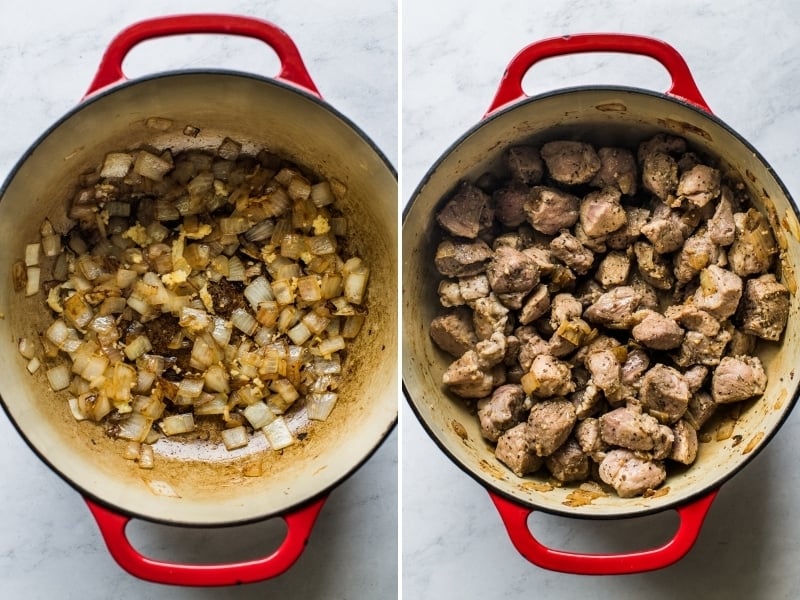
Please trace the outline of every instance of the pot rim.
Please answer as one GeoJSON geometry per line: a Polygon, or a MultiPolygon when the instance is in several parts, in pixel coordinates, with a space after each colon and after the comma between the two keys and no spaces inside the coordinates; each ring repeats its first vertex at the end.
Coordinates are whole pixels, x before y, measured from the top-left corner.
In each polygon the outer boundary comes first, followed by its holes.
{"type": "MultiPolygon", "coordinates": [[[[657,507],[638,509],[634,512],[621,512],[613,514],[589,514],[552,508],[529,502],[514,494],[509,493],[482,476],[478,471],[456,457],[436,435],[440,429],[432,426],[424,418],[408,388],[403,373],[402,382],[402,392],[418,422],[440,450],[458,467],[485,489],[517,504],[542,512],[564,517],[592,520],[610,520],[641,517],[658,513],[685,505],[713,491],[717,490],[746,466],[765,448],[785,423],[800,398],[800,386],[796,388],[794,393],[787,403],[779,420],[765,435],[764,443],[749,453],[732,469],[684,497],[657,507]]],[[[681,98],[667,94],[630,86],[608,85],[583,85],[554,90],[527,97],[517,102],[508,104],[488,114],[471,127],[446,149],[426,172],[403,209],[401,226],[405,227],[407,218],[422,191],[434,174],[453,152],[479,130],[496,119],[526,105],[550,98],[588,92],[619,92],[637,94],[680,105],[715,123],[730,134],[769,171],[797,217],[800,219],[800,209],[775,171],[758,150],[740,134],[713,113],[681,98]]]]}
{"type": "MultiPolygon", "coordinates": [[[[397,172],[394,166],[366,133],[349,118],[319,96],[313,94],[301,87],[261,75],[242,71],[226,69],[182,69],[164,71],[124,81],[101,89],[82,99],[38,136],[15,163],[0,186],[0,203],[7,189],[27,160],[44,141],[61,125],[92,104],[127,88],[157,80],[185,76],[221,76],[245,78],[286,90],[314,103],[350,128],[368,145],[397,181],[397,172]]],[[[24,442],[44,464],[84,498],[111,509],[121,515],[163,525],[203,529],[208,529],[251,524],[290,513],[328,494],[348,479],[370,459],[384,443],[398,424],[398,412],[380,433],[372,447],[361,459],[352,465],[336,480],[284,509],[249,518],[208,522],[182,521],[155,517],[123,508],[98,496],[96,492],[78,484],[56,467],[45,454],[35,447],[13,415],[0,390],[0,405],[11,423],[24,442]]]]}

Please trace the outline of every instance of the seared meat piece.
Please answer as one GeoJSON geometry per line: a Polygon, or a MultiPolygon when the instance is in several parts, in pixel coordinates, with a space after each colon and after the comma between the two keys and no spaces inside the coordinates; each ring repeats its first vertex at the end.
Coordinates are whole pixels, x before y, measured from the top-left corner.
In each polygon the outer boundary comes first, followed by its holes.
{"type": "Polygon", "coordinates": [[[569,436],[576,422],[576,416],[574,406],[567,400],[561,399],[545,400],[533,405],[528,416],[527,424],[536,454],[541,457],[549,456],[564,443],[569,436]]]}
{"type": "Polygon", "coordinates": [[[580,223],[586,235],[590,237],[600,237],[618,230],[627,223],[627,215],[620,203],[620,191],[613,187],[608,187],[599,191],[590,193],[584,198],[580,205],[580,223]]]}
{"type": "Polygon", "coordinates": [[[673,204],[678,184],[678,169],[676,161],[670,155],[660,152],[654,152],[649,154],[644,158],[642,172],[642,182],[645,188],[651,192],[667,204],[673,204]]]}
{"type": "Polygon", "coordinates": [[[498,300],[506,307],[513,310],[520,310],[529,291],[520,291],[522,292],[498,293],[497,296],[498,300]]]}
{"type": "Polygon", "coordinates": [[[686,152],[680,156],[677,162],[679,170],[679,173],[683,174],[702,162],[699,156],[693,152],[686,152]]]}
{"type": "Polygon", "coordinates": [[[649,221],[651,214],[647,208],[631,207],[625,206],[624,209],[626,213],[626,226],[608,235],[606,239],[608,247],[617,250],[627,250],[634,243],[641,233],[642,227],[649,221]]]}
{"type": "Polygon", "coordinates": [[[541,180],[544,172],[544,165],[539,153],[538,149],[532,146],[516,146],[508,149],[504,155],[505,163],[511,173],[512,179],[520,181],[530,185],[538,184],[541,180]]]}
{"type": "Polygon", "coordinates": [[[701,270],[712,264],[716,264],[719,256],[719,249],[711,239],[707,231],[703,230],[687,239],[674,261],[675,267],[674,271],[676,279],[682,283],[687,283],[696,277],[701,270]]]}
{"type": "Polygon", "coordinates": [[[526,423],[521,423],[503,433],[498,439],[495,454],[496,458],[510,468],[517,476],[522,477],[538,470],[542,465],[543,461],[535,452],[529,429],[526,423]]]}
{"type": "Polygon", "coordinates": [[[509,247],[502,246],[497,249],[494,257],[488,265],[486,271],[489,284],[494,292],[499,294],[521,292],[527,293],[537,285],[539,280],[539,270],[534,260],[524,253],[509,247]]]}
{"type": "Polygon", "coordinates": [[[570,365],[548,354],[541,354],[534,357],[531,363],[529,373],[523,377],[522,384],[526,392],[538,398],[549,398],[555,396],[562,396],[574,391],[575,387],[571,377],[570,365]]]}
{"type": "Polygon", "coordinates": [[[728,346],[728,354],[732,356],[747,355],[751,355],[754,353],[757,339],[755,335],[747,334],[737,329],[733,329],[730,333],[731,335],[730,342],[728,346]]]}
{"type": "Polygon", "coordinates": [[[615,185],[624,195],[632,196],[636,194],[638,177],[636,163],[632,153],[628,150],[622,148],[604,147],[597,151],[601,164],[600,169],[590,183],[592,186],[602,188],[615,185]]]}
{"type": "Polygon", "coordinates": [[[562,321],[552,336],[549,343],[550,352],[553,356],[562,357],[570,354],[592,337],[597,332],[591,326],[582,319],[577,317],[574,317],[567,320],[562,321]]]}
{"type": "Polygon", "coordinates": [[[654,438],[654,444],[651,453],[652,458],[656,460],[662,460],[668,457],[671,453],[674,441],[674,432],[668,425],[659,425],[658,430],[654,438]]]}
{"type": "Polygon", "coordinates": [[[541,147],[540,154],[546,164],[549,174],[555,181],[569,185],[588,183],[601,168],[601,161],[595,150],[590,144],[574,141],[553,141],[545,144],[541,147]]]}
{"type": "Polygon", "coordinates": [[[551,301],[551,308],[550,325],[555,331],[563,323],[575,318],[580,317],[583,311],[583,306],[572,294],[566,293],[555,294],[551,301]]]}
{"type": "Polygon", "coordinates": [[[526,374],[530,371],[533,361],[537,356],[550,354],[549,344],[543,339],[537,335],[528,337],[525,341],[521,341],[521,346],[518,356],[518,360],[520,365],[526,374]]]}
{"type": "Polygon", "coordinates": [[[480,298],[474,301],[472,306],[473,312],[473,326],[478,339],[488,339],[495,331],[504,332],[506,326],[508,322],[508,318],[509,309],[504,306],[493,293],[488,296],[480,298]]]}
{"type": "Polygon", "coordinates": [[[637,348],[628,351],[627,357],[625,361],[621,366],[621,382],[626,385],[637,387],[639,386],[641,376],[649,368],[650,362],[648,354],[644,351],[637,348]]]}
{"type": "Polygon", "coordinates": [[[518,315],[518,320],[522,325],[527,324],[538,319],[546,313],[550,307],[550,295],[547,287],[543,284],[539,284],[528,297],[521,309],[518,315]]]}
{"type": "Polygon", "coordinates": [[[490,288],[488,279],[486,275],[482,273],[474,276],[459,278],[459,292],[465,303],[469,304],[479,298],[488,296],[490,292],[490,288]]]}
{"type": "Polygon", "coordinates": [[[687,408],[690,395],[688,384],[679,371],[659,363],[646,372],[642,379],[639,396],[646,410],[664,423],[674,423],[684,414],[687,408]]]}
{"type": "Polygon", "coordinates": [[[621,369],[619,361],[613,351],[606,349],[589,353],[583,362],[591,375],[591,381],[604,392],[605,396],[610,400],[615,399],[620,387],[621,379],[621,369]]]}
{"type": "Polygon", "coordinates": [[[441,227],[455,236],[472,239],[476,238],[481,227],[481,215],[487,208],[489,197],[481,190],[468,182],[463,182],[451,200],[447,202],[436,218],[441,227]]]}
{"type": "Polygon", "coordinates": [[[608,447],[601,437],[601,429],[599,419],[593,417],[589,417],[577,423],[574,430],[574,436],[582,451],[588,455],[597,462],[601,461],[608,447]]]}
{"type": "Polygon", "coordinates": [[[774,274],[770,273],[754,279],[750,279],[746,282],[742,301],[738,316],[741,323],[741,330],[745,333],[755,335],[763,339],[778,341],[787,323],[790,305],[789,296],[789,290],[781,283],[777,281],[774,274]]]}
{"type": "Polygon", "coordinates": [[[649,311],[643,320],[633,328],[631,333],[636,340],[645,346],[657,350],[668,350],[678,347],[682,342],[684,334],[684,330],[674,321],[654,311],[649,311]]]}
{"type": "Polygon", "coordinates": [[[734,241],[728,253],[728,258],[732,271],[742,277],[764,273],[769,269],[772,264],[773,258],[777,251],[776,243],[766,219],[756,210],[751,208],[745,213],[734,213],[734,219],[736,231],[734,241]]]}
{"type": "Polygon", "coordinates": [[[585,419],[600,409],[603,395],[600,389],[593,383],[589,382],[585,386],[578,389],[568,397],[573,404],[576,411],[576,415],[578,419],[585,419]]]}
{"type": "Polygon", "coordinates": [[[716,410],[717,406],[712,397],[709,393],[702,391],[698,391],[691,396],[684,418],[692,425],[695,430],[700,430],[716,410]]]}
{"type": "Polygon", "coordinates": [[[514,180],[507,185],[495,191],[493,197],[495,208],[495,217],[501,223],[509,227],[517,227],[526,221],[526,214],[524,210],[525,203],[529,200],[530,194],[530,190],[524,183],[514,180]]]}
{"type": "Polygon", "coordinates": [[[662,217],[653,216],[651,220],[641,227],[641,233],[652,243],[653,247],[658,254],[664,254],[673,252],[681,248],[684,242],[684,236],[679,224],[679,220],[673,212],[669,211],[662,217]]]}
{"type": "Polygon", "coordinates": [[[629,285],[641,296],[640,309],[648,309],[656,311],[660,311],[660,306],[659,295],[655,288],[644,280],[638,271],[633,273],[630,279],[629,285]]]}
{"type": "Polygon", "coordinates": [[[497,365],[503,361],[505,357],[507,345],[506,336],[499,332],[494,332],[489,339],[479,341],[475,346],[475,350],[478,355],[480,364],[483,369],[489,369],[497,365]]]}
{"type": "Polygon", "coordinates": [[[591,267],[594,260],[594,254],[583,246],[575,237],[567,231],[563,230],[560,235],[551,241],[549,246],[553,255],[573,270],[580,275],[586,274],[591,267]]]}
{"type": "Polygon", "coordinates": [[[580,200],[575,196],[554,188],[538,186],[531,189],[528,199],[523,206],[527,220],[535,230],[548,235],[555,235],[560,229],[572,227],[578,221],[578,212],[580,200]]]}
{"type": "Polygon", "coordinates": [[[637,262],[638,270],[644,281],[658,289],[667,290],[672,288],[673,284],[673,277],[667,264],[663,257],[656,253],[654,247],[650,244],[646,242],[636,242],[634,245],[634,252],[637,262]]]}
{"type": "Polygon", "coordinates": [[[591,279],[583,281],[576,291],[577,298],[585,308],[596,302],[602,295],[605,291],[595,280],[591,279]]]}
{"type": "Polygon", "coordinates": [[[597,281],[607,288],[624,284],[628,277],[630,269],[630,260],[626,254],[616,251],[612,251],[607,254],[599,264],[594,276],[597,281]]]}
{"type": "Polygon", "coordinates": [[[701,208],[719,196],[720,192],[721,176],[720,171],[706,165],[698,164],[685,172],[681,175],[677,190],[678,196],[686,199],[693,204],[701,208]]]}
{"type": "Polygon", "coordinates": [[[491,441],[496,441],[506,431],[524,420],[528,409],[525,405],[525,395],[520,385],[506,384],[495,389],[491,396],[478,401],[478,416],[482,433],[485,438],[491,441]]]}
{"type": "Polygon", "coordinates": [[[471,312],[465,308],[459,308],[436,317],[432,322],[430,328],[430,335],[433,340],[441,349],[455,357],[459,357],[474,346],[477,340],[473,327],[471,312]]]}
{"type": "Polygon", "coordinates": [[[700,365],[694,365],[685,371],[683,375],[692,394],[696,393],[702,386],[704,382],[709,370],[706,366],[700,365]]]}
{"type": "Polygon", "coordinates": [[[685,420],[681,418],[673,427],[673,431],[674,439],[669,457],[672,460],[686,465],[690,465],[695,461],[698,450],[698,442],[697,431],[685,420]]]}
{"type": "Polygon", "coordinates": [[[548,246],[534,245],[523,249],[522,251],[532,259],[537,265],[541,275],[552,275],[556,265],[553,261],[552,253],[548,246]]]}
{"type": "Polygon", "coordinates": [[[736,312],[742,293],[742,281],[740,277],[729,271],[715,265],[711,265],[700,272],[700,285],[694,296],[694,305],[721,320],[731,316],[736,312]]]}
{"type": "Polygon", "coordinates": [[[637,153],[638,161],[641,163],[645,161],[646,156],[655,152],[660,152],[676,156],[683,155],[686,151],[686,142],[684,138],[663,133],[656,135],[652,138],[640,144],[637,153]]]}
{"type": "Polygon", "coordinates": [[[465,398],[482,398],[490,394],[494,386],[494,380],[493,375],[482,370],[478,354],[473,350],[469,350],[450,365],[443,375],[443,383],[454,393],[465,398]]]}
{"type": "Polygon", "coordinates": [[[603,235],[596,237],[592,237],[588,236],[579,222],[575,224],[574,231],[574,235],[583,246],[596,253],[605,253],[607,250],[606,240],[608,236],[607,235],[603,235]]]}
{"type": "Polygon", "coordinates": [[[691,304],[680,304],[669,306],[664,313],[666,317],[673,319],[685,328],[689,330],[698,332],[706,336],[716,336],[720,329],[720,325],[718,321],[707,312],[691,304]]]}
{"type": "Polygon", "coordinates": [[[603,326],[612,329],[629,329],[636,323],[633,315],[638,308],[641,301],[641,295],[629,286],[619,286],[603,294],[590,306],[585,310],[584,317],[588,322],[603,326]]]}
{"type": "Polygon", "coordinates": [[[464,305],[465,301],[461,294],[459,281],[455,280],[444,279],[439,283],[438,290],[440,304],[445,307],[455,307],[464,305]]]}
{"type": "Polygon", "coordinates": [[[687,367],[693,365],[700,365],[713,366],[718,365],[728,343],[731,339],[731,333],[726,329],[721,329],[716,336],[707,336],[695,331],[686,332],[678,354],[672,357],[676,364],[682,367],[687,367]]]}
{"type": "Polygon", "coordinates": [[[602,415],[599,420],[601,438],[606,443],[613,446],[619,446],[633,450],[644,451],[651,451],[658,449],[658,455],[669,453],[664,453],[664,448],[672,444],[671,433],[668,427],[669,435],[664,431],[659,423],[653,416],[643,412],[638,404],[628,404],[627,406],[615,409],[602,415]]]}
{"type": "Polygon", "coordinates": [[[767,376],[760,361],[757,357],[747,356],[734,357],[726,356],[720,362],[713,374],[711,387],[713,400],[718,404],[736,402],[748,399],[763,394],[766,388],[767,376]]]}
{"type": "Polygon", "coordinates": [[[602,481],[612,486],[620,497],[625,498],[635,497],[649,490],[657,488],[666,479],[666,470],[661,462],[651,461],[640,458],[630,450],[616,449],[607,452],[599,468],[599,474],[602,481]]]}
{"type": "Polygon", "coordinates": [[[727,187],[723,186],[721,190],[721,197],[716,207],[714,214],[708,221],[708,228],[709,236],[713,243],[723,247],[731,245],[735,238],[735,225],[732,198],[732,193],[727,187]]]}
{"type": "Polygon", "coordinates": [[[582,481],[588,478],[589,474],[589,461],[588,457],[582,450],[578,442],[570,438],[554,452],[549,456],[545,458],[545,465],[555,479],[563,483],[578,481],[582,481]]]}
{"type": "Polygon", "coordinates": [[[479,274],[484,271],[486,266],[493,256],[491,248],[481,240],[470,242],[459,240],[445,239],[438,246],[435,257],[435,266],[440,273],[448,277],[460,277],[479,274]]]}

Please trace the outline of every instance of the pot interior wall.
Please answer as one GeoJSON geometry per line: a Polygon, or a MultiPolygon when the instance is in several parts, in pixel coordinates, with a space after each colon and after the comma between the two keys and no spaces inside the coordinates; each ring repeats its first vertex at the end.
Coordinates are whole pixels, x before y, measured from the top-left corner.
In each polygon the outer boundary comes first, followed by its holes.
{"type": "Polygon", "coordinates": [[[80,107],[46,134],[32,149],[9,180],[0,205],[0,280],[6,283],[0,289],[0,351],[5,358],[2,367],[2,394],[6,409],[30,444],[65,478],[97,498],[140,516],[174,523],[221,524],[275,515],[333,486],[365,460],[390,431],[396,419],[397,227],[395,174],[374,147],[345,120],[319,102],[273,81],[231,73],[185,73],[159,76],[114,89],[80,107]],[[122,458],[123,442],[110,439],[96,423],[76,422],[67,409],[66,394],[51,393],[42,371],[30,377],[16,348],[19,337],[39,337],[51,319],[44,308],[42,295],[27,300],[11,290],[10,264],[24,255],[24,245],[38,240],[38,227],[47,215],[61,232],[70,227],[65,214],[80,174],[98,166],[107,152],[149,144],[156,147],[215,149],[226,135],[243,143],[245,152],[265,147],[323,176],[336,178],[345,183],[349,193],[341,208],[349,220],[352,249],[371,266],[368,320],[348,354],[339,402],[328,421],[309,425],[301,410],[292,426],[309,434],[302,441],[278,453],[268,450],[260,433],[248,447],[229,453],[216,442],[188,436],[156,442],[156,467],[149,472],[122,458]],[[172,128],[162,132],[145,126],[148,116],[172,119],[172,128]],[[186,124],[201,129],[197,138],[182,134],[186,124]],[[263,475],[247,478],[244,472],[261,467],[263,475]]]}
{"type": "Polygon", "coordinates": [[[421,183],[410,202],[403,226],[403,378],[412,406],[432,437],[454,461],[469,471],[481,483],[530,506],[573,516],[604,517],[641,514],[677,505],[730,477],[762,448],[784,420],[796,400],[798,380],[793,371],[800,327],[794,270],[800,258],[800,232],[796,212],[782,185],[752,149],[722,124],[695,109],[662,96],[629,89],[582,89],[568,90],[525,101],[489,118],[452,146],[421,183]],[[465,403],[444,390],[440,378],[452,359],[433,344],[427,332],[431,320],[441,311],[435,287],[441,277],[433,266],[434,252],[441,237],[433,217],[461,179],[473,181],[487,170],[500,175],[500,156],[508,146],[523,143],[539,144],[553,139],[578,139],[600,145],[634,146],[660,131],[684,136],[693,148],[719,159],[723,169],[738,172],[759,209],[770,215],[782,252],[782,279],[792,291],[789,323],[783,339],[783,352],[774,343],[757,348],[770,379],[763,399],[743,404],[739,417],[717,418],[706,427],[712,441],[701,443],[697,463],[689,469],[672,469],[667,481],[655,497],[622,499],[613,494],[593,499],[579,493],[574,486],[557,487],[544,473],[519,479],[494,458],[493,447],[481,437],[476,415],[465,407],[465,403]]]}

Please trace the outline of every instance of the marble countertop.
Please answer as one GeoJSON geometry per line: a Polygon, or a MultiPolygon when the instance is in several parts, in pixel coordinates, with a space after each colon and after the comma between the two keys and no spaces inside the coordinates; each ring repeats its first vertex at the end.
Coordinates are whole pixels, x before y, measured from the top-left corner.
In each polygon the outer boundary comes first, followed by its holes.
{"type": "MultiPolygon", "coordinates": [[[[203,590],[154,585],[131,577],[113,562],[81,497],[37,459],[4,415],[0,417],[0,598],[148,599],[153,598],[291,598],[366,599],[395,596],[398,584],[397,551],[397,432],[393,432],[373,457],[329,496],[303,555],[289,572],[271,581],[234,588],[203,590]]],[[[334,5],[306,0],[196,0],[117,2],[32,0],[21,3],[3,2],[0,11],[0,179],[4,179],[18,159],[42,132],[76,104],[88,87],[101,56],[113,34],[141,19],[166,14],[198,12],[223,12],[256,16],[275,22],[292,36],[316,85],[327,101],[359,125],[397,166],[397,7],[395,1],[342,0],[334,5]]],[[[236,69],[270,75],[277,73],[278,59],[260,43],[238,38],[197,37],[157,40],[134,49],[123,66],[130,78],[170,69],[211,67],[236,69]]],[[[148,555],[183,560],[224,560],[227,555],[253,559],[275,547],[281,538],[279,520],[230,530],[187,530],[134,521],[127,530],[135,546],[148,555]]]]}
{"type": "MultiPolygon", "coordinates": [[[[406,202],[429,167],[459,136],[476,124],[489,106],[506,65],[519,50],[533,41],[563,34],[606,31],[644,34],[666,40],[684,56],[705,99],[717,115],[758,148],[796,198],[800,193],[800,172],[797,168],[800,121],[800,58],[795,41],[800,21],[800,6],[787,0],[761,3],[676,0],[669,2],[554,0],[543,4],[503,0],[491,3],[442,0],[434,4],[420,0],[404,0],[402,14],[402,199],[406,202]]],[[[800,491],[800,473],[796,468],[800,445],[800,415],[796,410],[764,451],[722,488],[693,549],[678,564],[657,572],[617,577],[584,577],[549,572],[531,565],[514,549],[485,490],[450,461],[427,436],[408,407],[402,407],[402,526],[403,596],[409,598],[580,598],[589,599],[757,598],[794,599],[800,586],[800,521],[796,499],[800,491]]],[[[677,526],[673,511],[626,522],[598,522],[535,514],[528,523],[539,539],[555,548],[582,551],[604,549],[633,550],[665,542],[677,526]]],[[[527,94],[586,84],[618,84],[665,91],[669,79],[660,65],[646,58],[604,54],[568,57],[540,63],[524,79],[527,94]]]]}

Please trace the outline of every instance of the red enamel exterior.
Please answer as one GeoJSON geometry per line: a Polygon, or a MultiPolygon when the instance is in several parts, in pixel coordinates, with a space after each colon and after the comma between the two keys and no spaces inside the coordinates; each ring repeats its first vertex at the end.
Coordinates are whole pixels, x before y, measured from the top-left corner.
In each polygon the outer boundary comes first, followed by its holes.
{"type": "Polygon", "coordinates": [[[261,581],[275,577],[285,572],[297,561],[306,546],[315,522],[327,498],[322,497],[288,514],[282,516],[288,528],[286,536],[278,549],[267,557],[247,561],[224,564],[187,564],[156,560],[142,555],[130,543],[124,530],[131,519],[93,501],[85,499],[98,525],[111,555],[121,567],[136,577],[156,583],[189,586],[224,586],[261,581]]]}
{"type": "Polygon", "coordinates": [[[321,98],[320,94],[312,80],[293,41],[286,32],[268,21],[243,16],[216,14],[198,14],[160,17],[139,22],[123,30],[111,42],[103,56],[95,76],[87,91],[86,96],[104,87],[125,81],[122,64],[126,56],[134,46],[146,40],[173,35],[204,34],[219,34],[243,36],[261,40],[274,50],[281,62],[281,70],[275,78],[299,87],[321,98]]]}
{"type": "Polygon", "coordinates": [[[512,60],[504,72],[496,94],[485,116],[487,116],[499,108],[527,97],[522,88],[523,77],[532,66],[544,59],[574,54],[594,52],[612,52],[647,56],[656,60],[664,66],[672,80],[672,84],[666,94],[683,99],[711,113],[711,111],[702,96],[683,57],[671,46],[659,40],[638,35],[601,33],[599,34],[579,34],[547,39],[530,44],[520,51],[512,60]]]}

